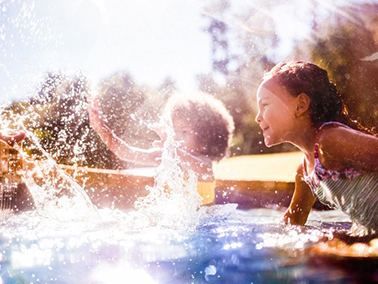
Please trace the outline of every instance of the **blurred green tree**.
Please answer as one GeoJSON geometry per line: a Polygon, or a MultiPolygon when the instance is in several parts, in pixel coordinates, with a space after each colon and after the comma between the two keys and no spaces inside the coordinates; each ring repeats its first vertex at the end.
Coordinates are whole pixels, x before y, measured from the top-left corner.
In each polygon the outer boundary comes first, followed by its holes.
{"type": "Polygon", "coordinates": [[[133,113],[142,106],[146,98],[146,96],[141,88],[137,86],[131,76],[126,73],[117,72],[101,81],[99,85],[97,94],[101,108],[104,113],[108,125],[118,136],[122,136],[125,132],[129,132],[130,135],[138,135],[138,128],[133,128],[133,113]]]}
{"type": "Polygon", "coordinates": [[[378,123],[378,56],[374,57],[378,50],[378,38],[377,34],[378,24],[378,4],[356,4],[352,6],[341,7],[325,22],[317,22],[314,30],[317,37],[311,41],[306,42],[308,51],[310,49],[310,60],[317,63],[326,69],[335,82],[347,107],[351,119],[359,122],[364,127],[375,130],[378,123]]]}
{"type": "Polygon", "coordinates": [[[86,110],[87,104],[86,98],[89,92],[89,86],[86,77],[81,74],[73,76],[68,76],[60,72],[50,72],[45,75],[44,79],[33,96],[23,102],[13,104],[9,109],[18,114],[17,118],[22,120],[24,126],[27,130],[32,131],[37,138],[39,145],[29,137],[27,140],[27,147],[30,154],[37,158],[42,155],[42,151],[46,151],[57,163],[68,164],[74,164],[82,166],[121,168],[124,163],[118,160],[107,148],[89,124],[88,115],[86,110]]]}
{"type": "Polygon", "coordinates": [[[293,150],[290,145],[281,145],[270,148],[265,147],[260,129],[255,120],[257,111],[255,98],[258,86],[265,71],[274,65],[266,55],[277,43],[277,36],[274,31],[274,22],[265,11],[284,1],[277,0],[269,2],[265,1],[254,3],[246,7],[237,5],[228,0],[210,1],[203,11],[208,22],[208,28],[204,30],[209,34],[212,40],[213,74],[198,75],[199,89],[208,92],[224,102],[234,119],[235,123],[235,131],[231,153],[234,155],[264,153],[293,150]]]}
{"type": "Polygon", "coordinates": [[[166,78],[157,89],[151,89],[147,87],[136,85],[130,74],[118,72],[104,79],[99,85],[98,90],[98,95],[101,107],[104,113],[110,128],[122,139],[126,141],[131,145],[145,148],[149,148],[154,140],[160,139],[156,133],[150,129],[149,124],[158,122],[163,108],[170,95],[176,91],[175,82],[170,78],[166,78]]]}

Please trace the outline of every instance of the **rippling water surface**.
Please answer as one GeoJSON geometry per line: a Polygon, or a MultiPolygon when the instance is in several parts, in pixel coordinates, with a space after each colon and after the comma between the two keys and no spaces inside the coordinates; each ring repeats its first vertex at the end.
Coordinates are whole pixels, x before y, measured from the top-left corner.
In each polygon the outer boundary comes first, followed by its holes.
{"type": "MultiPolygon", "coordinates": [[[[103,209],[91,216],[76,216],[65,210],[55,212],[54,216],[40,212],[28,212],[6,217],[1,230],[1,276],[3,283],[325,283],[330,280],[334,283],[356,283],[365,277],[374,277],[374,269],[363,275],[346,269],[344,260],[337,261],[331,265],[328,260],[308,255],[306,249],[336,231],[346,231],[349,227],[348,220],[341,214],[335,211],[313,212],[310,217],[309,226],[303,228],[283,226],[280,221],[282,214],[279,210],[267,209],[255,209],[248,211],[237,210],[235,204],[201,207],[198,227],[187,230],[179,230],[153,226],[135,229],[135,224],[138,220],[134,212],[125,212],[103,209]]],[[[365,261],[364,266],[371,265],[365,261]]]]}

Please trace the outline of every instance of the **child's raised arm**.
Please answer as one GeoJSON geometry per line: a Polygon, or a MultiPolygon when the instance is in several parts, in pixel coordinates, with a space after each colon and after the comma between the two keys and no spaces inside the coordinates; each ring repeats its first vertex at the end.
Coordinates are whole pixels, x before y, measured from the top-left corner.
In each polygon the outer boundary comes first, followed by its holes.
{"type": "Polygon", "coordinates": [[[93,99],[88,105],[87,109],[91,126],[99,135],[102,140],[116,156],[122,160],[139,164],[147,166],[155,166],[159,164],[158,160],[161,156],[162,153],[160,149],[156,148],[150,149],[143,149],[135,147],[130,146],[124,141],[117,137],[113,131],[108,127],[104,121],[100,112],[97,100],[93,99]]]}
{"type": "Polygon", "coordinates": [[[313,194],[310,188],[303,179],[303,169],[301,164],[297,169],[297,173],[295,179],[295,188],[293,196],[290,204],[284,215],[284,221],[289,224],[296,225],[304,225],[306,222],[309,214],[316,200],[316,198],[313,194]]]}

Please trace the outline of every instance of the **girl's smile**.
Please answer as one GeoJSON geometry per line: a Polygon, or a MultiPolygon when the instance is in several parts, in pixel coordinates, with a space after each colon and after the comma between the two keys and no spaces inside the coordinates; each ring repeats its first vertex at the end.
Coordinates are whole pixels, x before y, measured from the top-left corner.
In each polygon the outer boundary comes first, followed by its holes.
{"type": "Polygon", "coordinates": [[[258,90],[257,97],[258,109],[258,113],[256,117],[256,121],[260,126],[263,132],[265,145],[269,147],[285,142],[289,142],[292,131],[295,121],[296,98],[293,96],[275,80],[271,79],[268,79],[261,84],[258,90]]]}

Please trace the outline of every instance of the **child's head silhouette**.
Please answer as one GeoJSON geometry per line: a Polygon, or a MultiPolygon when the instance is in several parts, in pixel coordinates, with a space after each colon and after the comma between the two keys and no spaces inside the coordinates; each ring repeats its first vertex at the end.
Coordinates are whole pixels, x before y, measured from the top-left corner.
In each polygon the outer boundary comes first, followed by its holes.
{"type": "Polygon", "coordinates": [[[311,102],[309,108],[312,122],[315,126],[319,126],[323,123],[329,121],[341,121],[343,110],[343,104],[334,84],[329,81],[327,71],[314,64],[307,62],[297,61],[295,62],[287,62],[279,63],[264,75],[264,80],[272,79],[276,80],[282,86],[291,94],[296,97],[301,94],[305,94],[310,98],[311,102]]]}

